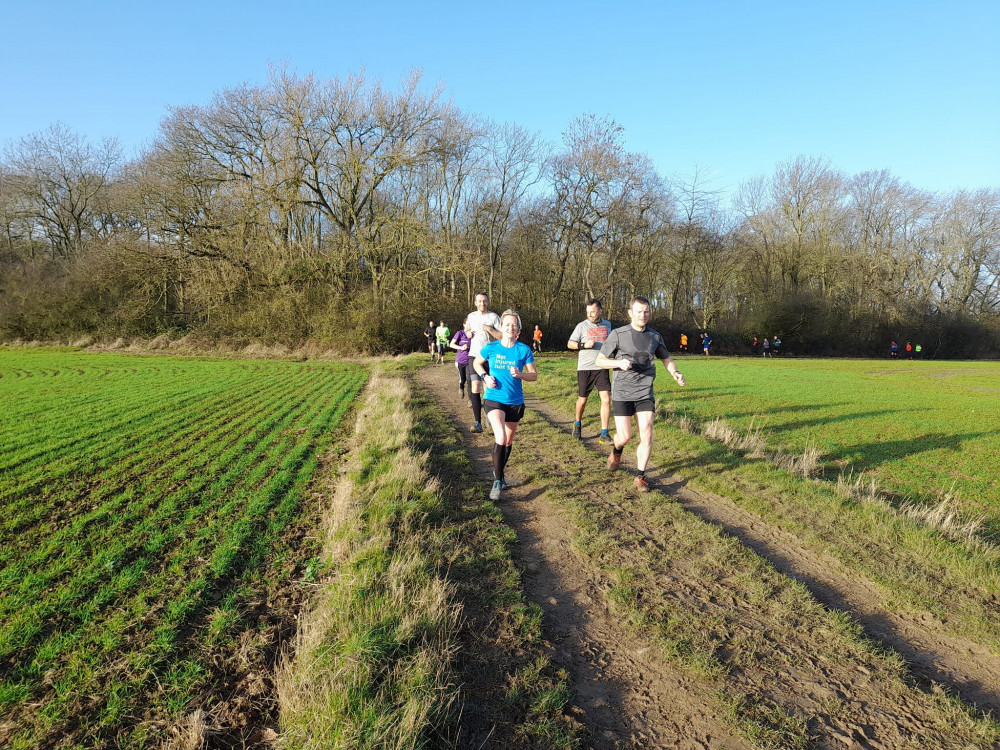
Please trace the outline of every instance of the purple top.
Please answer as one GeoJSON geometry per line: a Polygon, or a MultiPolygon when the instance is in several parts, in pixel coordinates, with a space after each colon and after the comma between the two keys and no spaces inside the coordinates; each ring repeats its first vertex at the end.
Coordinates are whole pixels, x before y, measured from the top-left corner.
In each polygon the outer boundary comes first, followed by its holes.
{"type": "Polygon", "coordinates": [[[468,348],[471,344],[472,338],[466,333],[464,329],[459,329],[452,339],[452,343],[458,346],[466,345],[466,350],[457,350],[456,363],[460,365],[464,365],[468,364],[469,358],[469,350],[468,348]]]}

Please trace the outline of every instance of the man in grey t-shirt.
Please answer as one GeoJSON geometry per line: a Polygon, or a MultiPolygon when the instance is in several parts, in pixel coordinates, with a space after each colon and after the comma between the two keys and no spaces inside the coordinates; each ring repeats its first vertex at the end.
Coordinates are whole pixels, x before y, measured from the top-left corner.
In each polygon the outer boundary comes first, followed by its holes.
{"type": "Polygon", "coordinates": [[[608,459],[608,468],[614,471],[619,468],[624,447],[631,439],[631,417],[635,415],[640,441],[637,451],[637,467],[640,473],[634,480],[639,492],[647,492],[650,486],[644,477],[651,451],[654,411],[653,384],[656,372],[656,359],[661,360],[678,385],[684,386],[686,381],[671,358],[660,333],[646,327],[650,314],[650,302],[644,297],[633,297],[629,309],[630,325],[612,330],[596,359],[597,366],[619,370],[614,379],[612,389],[612,408],[615,419],[616,431],[613,450],[608,459]]]}
{"type": "Polygon", "coordinates": [[[577,371],[578,381],[578,398],[576,404],[576,417],[572,435],[579,440],[582,435],[582,418],[590,392],[596,388],[601,399],[600,414],[601,430],[599,442],[603,444],[610,442],[609,425],[611,409],[611,383],[608,370],[597,365],[596,360],[601,346],[607,339],[612,329],[611,323],[602,317],[603,307],[599,299],[591,299],[586,306],[587,318],[576,326],[567,344],[568,349],[579,350],[577,371]]]}

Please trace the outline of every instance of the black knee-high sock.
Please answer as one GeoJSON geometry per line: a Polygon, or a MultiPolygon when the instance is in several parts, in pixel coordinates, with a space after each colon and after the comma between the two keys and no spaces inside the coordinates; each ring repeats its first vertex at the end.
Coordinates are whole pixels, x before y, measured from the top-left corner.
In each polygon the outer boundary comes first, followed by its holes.
{"type": "Polygon", "coordinates": [[[494,479],[500,479],[503,475],[504,460],[505,450],[505,446],[495,443],[493,444],[492,460],[494,473],[494,479]]]}
{"type": "Polygon", "coordinates": [[[472,403],[475,420],[476,423],[481,423],[482,419],[482,403],[481,394],[477,393],[472,393],[470,397],[472,403]]]}
{"type": "Polygon", "coordinates": [[[505,477],[505,468],[509,459],[511,452],[512,448],[512,444],[508,444],[510,445],[503,446],[504,449],[501,467],[501,478],[505,477]]]}

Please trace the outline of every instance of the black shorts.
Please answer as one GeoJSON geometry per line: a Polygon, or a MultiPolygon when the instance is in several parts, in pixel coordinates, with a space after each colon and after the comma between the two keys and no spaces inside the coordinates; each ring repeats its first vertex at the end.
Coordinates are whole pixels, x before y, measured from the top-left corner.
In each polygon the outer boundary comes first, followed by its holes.
{"type": "Polygon", "coordinates": [[[639,412],[647,411],[651,412],[655,411],[655,404],[654,399],[646,399],[635,401],[612,401],[612,411],[614,416],[621,416],[630,417],[639,412]]]}
{"type": "Polygon", "coordinates": [[[516,423],[520,421],[524,414],[525,407],[523,403],[518,405],[514,405],[506,404],[487,399],[483,401],[483,408],[487,415],[494,410],[500,410],[504,412],[506,422],[516,423]]]}
{"type": "Polygon", "coordinates": [[[602,368],[598,370],[577,370],[578,382],[578,396],[583,397],[587,397],[591,391],[595,389],[599,391],[611,391],[611,386],[610,375],[607,369],[602,368]]]}
{"type": "MultiPolygon", "coordinates": [[[[474,367],[474,357],[470,355],[468,364],[467,365],[467,380],[470,382],[481,382],[484,376],[480,376],[476,371],[474,367]]],[[[487,375],[489,372],[489,362],[484,362],[484,370],[487,375]]]]}

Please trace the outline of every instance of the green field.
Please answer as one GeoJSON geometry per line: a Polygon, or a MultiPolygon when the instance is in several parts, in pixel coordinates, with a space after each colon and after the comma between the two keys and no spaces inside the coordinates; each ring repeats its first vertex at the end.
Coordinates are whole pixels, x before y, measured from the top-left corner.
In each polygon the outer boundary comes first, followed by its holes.
{"type": "MultiPolygon", "coordinates": [[[[1000,483],[996,469],[1000,448],[1000,364],[979,362],[935,362],[691,357],[678,360],[689,384],[679,389],[661,371],[656,383],[657,400],[676,404],[677,412],[703,424],[717,417],[740,429],[761,428],[769,447],[795,453],[812,444],[822,452],[829,479],[840,471],[873,474],[882,490],[918,500],[931,500],[947,492],[956,492],[962,503],[999,512],[1000,483]]],[[[541,378],[553,378],[558,388],[575,388],[575,358],[545,358],[541,378]]]]}
{"type": "Polygon", "coordinates": [[[278,579],[302,574],[302,524],[315,511],[304,495],[322,456],[333,444],[339,423],[366,379],[365,370],[355,365],[85,353],[68,350],[0,349],[0,718],[0,745],[27,748],[65,738],[82,745],[145,746],[199,702],[233,669],[218,660],[218,649],[252,648],[261,620],[246,617],[278,579]]]}

